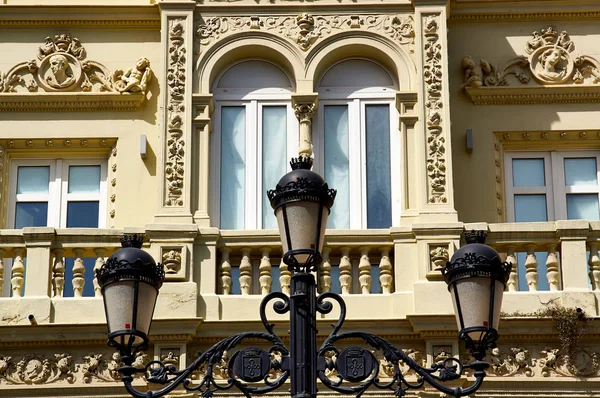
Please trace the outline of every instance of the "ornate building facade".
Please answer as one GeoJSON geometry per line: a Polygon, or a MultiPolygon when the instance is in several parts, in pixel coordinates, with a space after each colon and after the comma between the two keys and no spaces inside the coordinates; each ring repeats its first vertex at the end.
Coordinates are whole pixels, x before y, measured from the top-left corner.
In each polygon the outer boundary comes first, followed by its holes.
{"type": "MultiPolygon", "coordinates": [[[[165,265],[166,281],[160,292],[150,336],[152,346],[133,363],[141,368],[155,358],[183,368],[210,345],[235,332],[262,328],[257,308],[268,291],[289,292],[290,272],[283,263],[278,231],[265,194],[287,170],[287,160],[300,154],[314,157],[314,168],[339,192],[329,222],[318,278],[319,292],[341,292],[348,306],[345,330],[361,329],[387,337],[422,365],[469,355],[458,341],[451,301],[439,270],[460,246],[464,229],[487,230],[489,243],[513,266],[504,299],[499,345],[488,356],[489,374],[477,397],[583,397],[600,395],[600,328],[588,319],[597,318],[600,283],[600,128],[596,125],[600,115],[600,7],[595,1],[373,0],[5,0],[0,6],[0,225],[0,397],[127,397],[119,378],[120,357],[106,345],[106,327],[101,292],[93,273],[118,247],[122,233],[145,233],[145,249],[165,265]]],[[[281,337],[287,334],[287,317],[269,313],[281,337]]],[[[319,336],[325,338],[337,313],[319,321],[319,336]]],[[[380,378],[390,377],[390,365],[381,359],[380,378]]],[[[413,396],[441,396],[427,389],[408,392],[413,396]]],[[[467,386],[470,375],[451,383],[467,386]]],[[[225,367],[214,370],[226,380],[225,367]]],[[[183,390],[171,395],[196,396],[183,390]]]]}

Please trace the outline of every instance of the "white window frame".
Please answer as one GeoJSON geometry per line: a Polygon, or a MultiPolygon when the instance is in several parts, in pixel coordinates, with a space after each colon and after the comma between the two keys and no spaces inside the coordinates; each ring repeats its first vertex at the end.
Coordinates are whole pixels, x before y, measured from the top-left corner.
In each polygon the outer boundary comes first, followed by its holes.
{"type": "MultiPolygon", "coordinates": [[[[211,180],[212,192],[210,198],[210,213],[213,226],[220,228],[221,164],[221,111],[223,107],[234,106],[244,106],[246,110],[245,153],[245,202],[244,229],[249,230],[262,229],[262,200],[266,195],[266,191],[275,187],[262,187],[262,108],[270,106],[286,106],[287,134],[286,159],[297,156],[299,135],[298,137],[299,126],[291,104],[291,94],[273,90],[245,95],[242,99],[232,90],[225,94],[221,94],[216,101],[213,120],[214,128],[211,137],[211,151],[213,155],[211,159],[211,180]],[[232,100],[237,96],[238,100],[232,100]]],[[[287,164],[286,170],[291,170],[287,164]]]]}
{"type": "Polygon", "coordinates": [[[598,195],[600,200],[600,151],[588,150],[581,151],[519,151],[505,152],[505,175],[507,198],[506,206],[508,222],[515,222],[514,195],[523,194],[545,194],[547,207],[547,221],[562,220],[567,220],[566,195],[572,193],[594,193],[598,195]],[[546,187],[513,187],[513,180],[512,159],[533,159],[539,159],[543,157],[546,187]],[[596,158],[596,174],[599,185],[593,186],[565,186],[564,162],[565,158],[596,158]]]}
{"type": "Polygon", "coordinates": [[[363,90],[355,92],[347,89],[326,89],[320,96],[318,111],[315,117],[317,130],[313,129],[313,137],[315,160],[315,169],[319,174],[324,175],[324,151],[325,147],[324,126],[324,106],[348,105],[349,147],[349,174],[350,214],[360,214],[360,217],[350,217],[350,229],[367,229],[366,153],[366,119],[365,110],[367,105],[389,105],[390,146],[391,208],[392,226],[399,226],[401,203],[401,188],[403,184],[403,174],[401,168],[401,156],[395,156],[403,153],[399,127],[399,116],[395,104],[395,97],[392,90],[363,90]],[[397,152],[392,149],[397,148],[397,152]],[[357,163],[356,159],[361,159],[357,163]]]}
{"type": "Polygon", "coordinates": [[[16,202],[48,202],[48,210],[47,227],[66,228],[67,216],[67,203],[73,201],[99,201],[98,228],[106,228],[107,220],[107,162],[106,158],[68,159],[52,159],[11,159],[10,175],[7,228],[14,228],[16,207],[16,202]],[[98,194],[68,194],[68,185],[69,167],[79,165],[100,166],[100,189],[98,194]],[[49,180],[49,189],[48,194],[41,195],[37,194],[16,194],[18,171],[18,167],[26,167],[29,166],[50,166],[49,180]]]}

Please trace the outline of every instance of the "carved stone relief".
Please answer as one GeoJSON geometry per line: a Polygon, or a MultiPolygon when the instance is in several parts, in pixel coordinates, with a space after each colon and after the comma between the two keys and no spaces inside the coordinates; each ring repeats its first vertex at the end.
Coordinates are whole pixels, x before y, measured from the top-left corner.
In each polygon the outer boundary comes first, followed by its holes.
{"type": "Polygon", "coordinates": [[[162,261],[165,268],[165,274],[177,274],[181,268],[182,254],[182,250],[181,246],[176,248],[162,248],[162,261]]]}
{"type": "Polygon", "coordinates": [[[591,56],[573,54],[575,46],[566,31],[559,32],[552,26],[532,33],[532,37],[526,44],[524,51],[527,55],[522,55],[507,62],[501,69],[480,58],[479,65],[468,55],[461,60],[461,67],[463,71],[463,87],[480,88],[478,87],[510,86],[513,80],[509,79],[512,74],[520,84],[529,84],[532,77],[539,85],[594,85],[600,83],[600,62],[591,56]]]}
{"type": "Polygon", "coordinates": [[[443,52],[439,36],[440,25],[439,14],[423,15],[423,52],[424,56],[423,65],[423,75],[425,86],[425,93],[427,152],[428,200],[431,204],[447,202],[446,157],[445,140],[443,128],[442,67],[443,52]]]}
{"type": "Polygon", "coordinates": [[[429,247],[430,263],[430,267],[429,271],[432,272],[436,271],[444,267],[449,259],[448,245],[430,245],[429,247]]]}
{"type": "Polygon", "coordinates": [[[167,129],[168,134],[167,143],[165,169],[167,193],[166,193],[165,206],[172,207],[183,206],[184,172],[184,146],[185,142],[182,137],[183,131],[184,102],[186,71],[186,52],[184,35],[185,31],[183,18],[174,18],[169,21],[169,57],[167,73],[168,91],[168,103],[167,108],[168,112],[167,129]]]}
{"type": "Polygon", "coordinates": [[[107,68],[100,63],[86,59],[87,53],[79,39],[73,38],[68,34],[60,34],[53,37],[46,37],[45,43],[38,48],[37,58],[15,65],[5,75],[0,74],[0,92],[37,92],[40,88],[46,92],[69,92],[78,91],[87,92],[146,93],[152,74],[148,59],[142,57],[134,67],[130,68],[125,71],[117,70],[111,75],[107,68]]]}
{"type": "MultiPolygon", "coordinates": [[[[319,40],[334,32],[349,29],[363,29],[382,32],[398,43],[413,47],[415,35],[412,16],[390,15],[352,15],[316,16],[306,13],[295,16],[283,16],[261,17],[257,16],[241,17],[208,17],[198,26],[197,33],[200,39],[200,45],[206,47],[216,40],[227,34],[242,30],[255,29],[274,31],[280,36],[288,38],[304,51],[308,50],[319,40]]],[[[410,48],[409,52],[414,52],[414,48],[410,48]]]]}

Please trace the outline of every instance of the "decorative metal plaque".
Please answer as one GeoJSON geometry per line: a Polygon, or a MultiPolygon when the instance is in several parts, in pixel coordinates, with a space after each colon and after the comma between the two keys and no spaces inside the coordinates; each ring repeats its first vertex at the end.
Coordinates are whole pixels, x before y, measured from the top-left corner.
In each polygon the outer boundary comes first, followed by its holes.
{"type": "Polygon", "coordinates": [[[250,347],[239,351],[234,360],[234,371],[237,377],[246,382],[257,382],[263,380],[270,370],[270,357],[267,352],[258,348],[250,347]]]}

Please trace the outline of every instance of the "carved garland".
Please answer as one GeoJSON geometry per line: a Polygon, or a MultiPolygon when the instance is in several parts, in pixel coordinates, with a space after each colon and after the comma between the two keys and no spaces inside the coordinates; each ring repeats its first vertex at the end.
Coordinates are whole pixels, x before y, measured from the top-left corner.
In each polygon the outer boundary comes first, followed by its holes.
{"type": "Polygon", "coordinates": [[[168,136],[167,141],[165,170],[167,191],[166,192],[165,206],[173,207],[178,206],[183,206],[183,200],[182,195],[184,187],[184,152],[185,154],[183,135],[183,119],[184,109],[186,50],[184,46],[184,35],[185,31],[183,18],[177,18],[169,21],[169,57],[167,73],[168,95],[167,112],[168,110],[167,130],[168,136]]]}
{"type": "Polygon", "coordinates": [[[423,29],[424,57],[423,74],[425,86],[425,93],[427,152],[428,203],[447,203],[446,175],[445,142],[443,127],[442,68],[442,46],[439,39],[439,14],[423,15],[423,29]]]}
{"type": "MultiPolygon", "coordinates": [[[[210,17],[200,24],[197,30],[197,34],[200,38],[201,47],[209,46],[214,40],[220,39],[223,35],[237,31],[250,29],[274,31],[280,36],[286,37],[295,43],[304,51],[308,51],[316,41],[330,34],[334,31],[340,31],[348,28],[353,29],[363,28],[361,29],[382,31],[399,44],[413,46],[415,35],[412,16],[390,15],[383,16],[379,15],[351,15],[329,16],[314,16],[305,12],[297,16],[285,16],[263,17],[256,16],[244,17],[210,17]]],[[[414,49],[410,48],[409,52],[413,53],[414,49]]]]}

